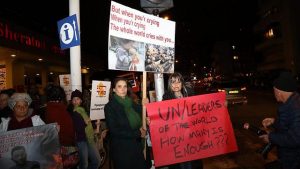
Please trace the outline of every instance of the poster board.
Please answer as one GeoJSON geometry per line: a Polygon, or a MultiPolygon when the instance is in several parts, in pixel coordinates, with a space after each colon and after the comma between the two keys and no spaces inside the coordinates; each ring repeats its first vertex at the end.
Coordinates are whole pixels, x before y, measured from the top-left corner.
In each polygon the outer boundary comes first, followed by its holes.
{"type": "Polygon", "coordinates": [[[6,66],[4,65],[0,65],[0,91],[6,89],[6,66]]]}
{"type": "Polygon", "coordinates": [[[11,153],[19,151],[25,147],[25,152],[23,151],[20,153],[26,153],[27,157],[26,161],[30,161],[30,165],[39,165],[41,169],[63,169],[62,162],[60,151],[60,145],[58,135],[57,127],[55,123],[51,123],[51,124],[15,130],[4,132],[0,132],[0,163],[1,169],[9,169],[15,165],[15,163],[12,159],[11,153]]]}
{"type": "Polygon", "coordinates": [[[92,83],[91,101],[90,110],[90,116],[91,120],[105,119],[104,111],[104,107],[106,103],[107,104],[109,100],[109,95],[111,86],[111,82],[105,81],[99,81],[93,80],[92,83]]]}
{"type": "Polygon", "coordinates": [[[154,157],[155,167],[160,166],[177,163],[199,159],[237,151],[237,147],[233,129],[225,102],[225,92],[220,92],[211,94],[201,95],[184,98],[151,103],[147,104],[147,110],[150,121],[150,133],[154,157]]]}
{"type": "Polygon", "coordinates": [[[139,11],[125,6],[111,0],[111,5],[109,27],[108,61],[109,69],[129,71],[145,71],[149,72],[172,73],[174,72],[175,50],[175,22],[167,20],[148,14],[139,11]]]}
{"type": "Polygon", "coordinates": [[[72,86],[71,75],[69,74],[62,74],[64,75],[59,75],[60,85],[64,90],[65,92],[67,101],[71,100],[72,86]]]}

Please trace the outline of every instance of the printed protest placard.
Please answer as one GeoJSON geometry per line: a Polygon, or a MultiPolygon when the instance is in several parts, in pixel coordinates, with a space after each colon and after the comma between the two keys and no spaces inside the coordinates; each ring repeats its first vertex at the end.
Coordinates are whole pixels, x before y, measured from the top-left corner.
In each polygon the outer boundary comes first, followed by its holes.
{"type": "Polygon", "coordinates": [[[104,107],[107,103],[109,100],[109,96],[111,84],[111,82],[105,81],[99,81],[93,80],[92,83],[91,101],[90,110],[90,116],[91,120],[105,119],[104,111],[104,107]]]}
{"type": "Polygon", "coordinates": [[[0,90],[2,90],[6,89],[6,66],[4,65],[0,65],[0,90]]]}
{"type": "Polygon", "coordinates": [[[25,165],[29,168],[54,169],[63,169],[62,162],[60,151],[60,146],[56,124],[49,124],[45,125],[15,130],[0,133],[0,163],[1,169],[9,169],[13,167],[19,168],[17,164],[21,165],[25,165]]]}
{"type": "Polygon", "coordinates": [[[175,48],[175,22],[167,20],[148,14],[139,11],[125,6],[115,2],[111,1],[109,28],[109,51],[108,55],[109,69],[132,71],[146,71],[153,72],[170,73],[174,72],[175,48]]]}
{"type": "Polygon", "coordinates": [[[225,102],[225,93],[223,92],[216,93],[196,96],[184,98],[151,103],[147,104],[147,110],[150,121],[150,133],[154,157],[155,166],[160,166],[198,159],[209,157],[231,152],[237,151],[236,141],[227,108],[224,104],[225,102]]]}
{"type": "Polygon", "coordinates": [[[64,75],[59,75],[60,85],[64,90],[66,95],[66,99],[69,101],[71,98],[72,88],[71,79],[71,75],[69,74],[62,74],[64,75]]]}

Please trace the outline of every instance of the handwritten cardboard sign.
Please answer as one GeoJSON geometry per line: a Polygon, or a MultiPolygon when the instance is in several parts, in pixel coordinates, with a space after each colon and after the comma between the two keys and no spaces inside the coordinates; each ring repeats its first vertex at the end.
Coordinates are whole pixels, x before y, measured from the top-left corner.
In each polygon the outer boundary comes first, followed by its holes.
{"type": "Polygon", "coordinates": [[[152,142],[155,166],[160,166],[209,157],[227,153],[237,151],[236,141],[227,108],[224,104],[225,102],[225,92],[216,93],[196,96],[184,98],[151,103],[147,104],[147,112],[151,122],[150,125],[150,136],[152,142]]]}

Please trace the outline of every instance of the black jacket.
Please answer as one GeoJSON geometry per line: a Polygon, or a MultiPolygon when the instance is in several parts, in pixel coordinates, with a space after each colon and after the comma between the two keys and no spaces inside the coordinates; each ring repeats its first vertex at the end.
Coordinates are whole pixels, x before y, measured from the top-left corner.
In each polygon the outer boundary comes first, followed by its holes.
{"type": "Polygon", "coordinates": [[[271,143],[277,145],[279,161],[281,162],[283,169],[300,169],[300,97],[299,93],[295,92],[290,96],[286,102],[279,106],[278,111],[278,117],[274,124],[275,131],[270,133],[269,138],[271,143]]]}
{"type": "MultiPolygon", "coordinates": [[[[119,103],[117,101],[113,95],[111,100],[105,105],[104,109],[106,121],[110,134],[111,143],[110,147],[111,149],[111,153],[114,164],[114,169],[146,169],[146,162],[144,158],[143,152],[143,148],[141,140],[141,133],[139,129],[133,129],[131,128],[123,106],[119,103]]],[[[133,107],[137,113],[142,114],[142,106],[138,105],[133,102],[133,107]]]]}

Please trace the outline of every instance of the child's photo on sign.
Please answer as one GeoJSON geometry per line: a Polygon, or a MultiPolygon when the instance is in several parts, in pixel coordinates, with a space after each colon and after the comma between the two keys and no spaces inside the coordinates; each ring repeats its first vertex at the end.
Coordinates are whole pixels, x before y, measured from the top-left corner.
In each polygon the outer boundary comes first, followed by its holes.
{"type": "Polygon", "coordinates": [[[112,69],[130,71],[143,71],[144,69],[144,62],[145,58],[144,53],[145,50],[144,43],[127,39],[120,38],[112,36],[110,36],[110,43],[109,50],[110,48],[109,57],[109,68],[112,69]]]}

